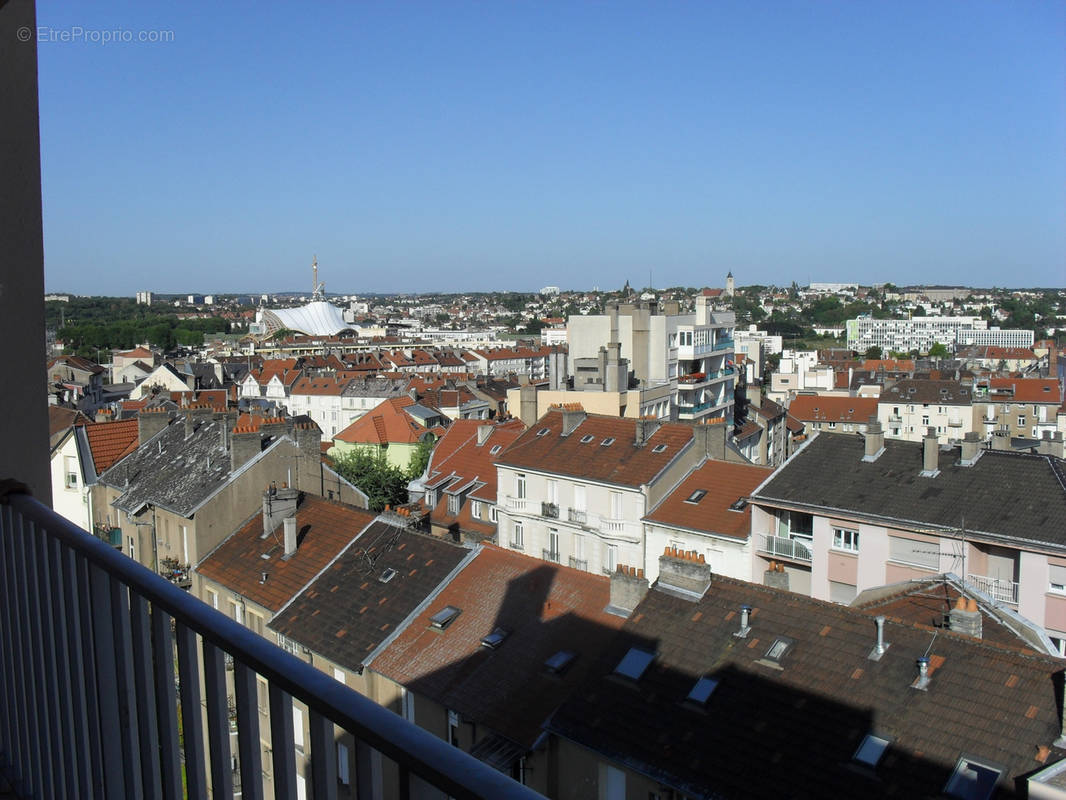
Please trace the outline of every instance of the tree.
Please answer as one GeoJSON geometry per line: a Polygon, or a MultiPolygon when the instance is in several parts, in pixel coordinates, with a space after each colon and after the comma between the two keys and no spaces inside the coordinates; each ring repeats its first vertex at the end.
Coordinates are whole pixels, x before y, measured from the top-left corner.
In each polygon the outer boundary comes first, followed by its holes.
{"type": "Polygon", "coordinates": [[[938,359],[943,358],[947,358],[950,354],[947,348],[944,344],[937,342],[932,345],[928,353],[928,357],[938,359]]]}
{"type": "Polygon", "coordinates": [[[366,493],[370,509],[376,512],[382,511],[386,505],[399,505],[407,502],[407,490],[408,476],[403,470],[388,462],[384,450],[375,449],[358,448],[335,459],[335,468],[344,478],[366,493]]]}
{"type": "Polygon", "coordinates": [[[868,348],[865,352],[865,359],[873,359],[877,360],[882,358],[883,352],[881,347],[875,345],[868,348]]]}
{"type": "Polygon", "coordinates": [[[421,441],[411,455],[406,473],[406,476],[409,481],[420,477],[425,471],[430,459],[435,443],[432,438],[426,438],[421,441]]]}

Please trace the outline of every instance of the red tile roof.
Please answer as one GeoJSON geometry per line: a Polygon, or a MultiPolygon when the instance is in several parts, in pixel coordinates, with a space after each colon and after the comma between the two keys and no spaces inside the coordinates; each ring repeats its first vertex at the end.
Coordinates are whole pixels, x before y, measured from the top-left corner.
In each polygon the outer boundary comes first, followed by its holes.
{"type": "Polygon", "coordinates": [[[96,472],[100,473],[109,468],[120,459],[137,449],[139,441],[138,418],[124,420],[86,424],[85,429],[96,472]]]}
{"type": "Polygon", "coordinates": [[[263,538],[262,512],[255,515],[199,563],[197,570],[200,574],[275,612],[299,592],[366,527],[376,518],[373,513],[306,494],[296,512],[298,545],[295,555],[284,559],[283,527],[279,525],[275,531],[263,538]],[[261,583],[264,572],[268,578],[261,583]]]}
{"type": "Polygon", "coordinates": [[[719,461],[708,460],[687,477],[645,517],[646,521],[696,531],[720,534],[746,540],[750,534],[750,507],[746,504],[742,510],[731,510],[731,505],[750,494],[773,473],[773,468],[719,461]],[[687,502],[700,489],[705,493],[697,502],[687,502]]]}
{"type": "Polygon", "coordinates": [[[599,653],[619,630],[624,620],[604,612],[610,598],[609,579],[487,545],[397,637],[369,666],[374,670],[528,748],[540,734],[540,725],[586,675],[599,653]],[[572,667],[561,676],[548,675],[543,665],[546,660],[563,649],[578,653],[572,667]],[[461,609],[460,615],[442,632],[430,629],[429,617],[448,604],[461,609]],[[499,626],[510,632],[495,651],[481,646],[481,640],[499,626]]]}
{"type": "MultiPolygon", "coordinates": [[[[470,492],[470,496],[491,503],[496,503],[497,471],[495,466],[500,454],[526,430],[524,424],[516,418],[497,423],[493,423],[480,420],[456,420],[436,445],[432,454],[428,470],[428,483],[436,484],[443,478],[455,476],[440,488],[459,487],[476,480],[480,486],[470,492]],[[491,426],[491,431],[483,443],[479,445],[477,440],[478,430],[483,425],[491,426]]],[[[434,523],[441,524],[447,513],[447,503],[441,501],[433,510],[431,517],[434,523]]]]}
{"type": "Polygon", "coordinates": [[[571,434],[562,437],[564,412],[556,410],[549,412],[500,455],[499,463],[514,467],[546,472],[551,472],[634,487],[638,487],[653,480],[693,439],[693,426],[674,423],[667,423],[657,427],[647,442],[639,448],[634,444],[637,420],[588,414],[571,434]],[[655,452],[660,444],[665,446],[661,452],[655,452]],[[604,445],[607,439],[615,439],[608,445],[604,445]]]}
{"type": "Polygon", "coordinates": [[[796,395],[788,409],[788,413],[796,419],[804,422],[837,421],[867,423],[870,416],[877,416],[878,398],[844,397],[809,395],[796,395]]]}
{"type": "Polygon", "coordinates": [[[998,390],[1006,389],[1011,390],[1015,402],[1041,403],[1059,403],[1060,395],[1059,381],[1052,379],[992,378],[989,382],[991,389],[998,390]]]}
{"type": "Polygon", "coordinates": [[[407,396],[388,399],[358,419],[336,435],[333,439],[349,443],[383,445],[391,443],[413,444],[419,442],[428,430],[413,420],[402,408],[415,404],[413,400],[407,396]]]}

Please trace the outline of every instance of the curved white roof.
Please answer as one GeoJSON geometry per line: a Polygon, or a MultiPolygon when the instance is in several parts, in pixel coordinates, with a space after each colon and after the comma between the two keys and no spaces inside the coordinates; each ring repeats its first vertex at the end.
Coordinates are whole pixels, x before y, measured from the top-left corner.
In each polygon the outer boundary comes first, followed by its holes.
{"type": "Polygon", "coordinates": [[[341,311],[332,304],[322,301],[315,301],[299,308],[264,310],[263,318],[270,330],[286,329],[313,336],[331,336],[353,328],[343,318],[341,311]]]}

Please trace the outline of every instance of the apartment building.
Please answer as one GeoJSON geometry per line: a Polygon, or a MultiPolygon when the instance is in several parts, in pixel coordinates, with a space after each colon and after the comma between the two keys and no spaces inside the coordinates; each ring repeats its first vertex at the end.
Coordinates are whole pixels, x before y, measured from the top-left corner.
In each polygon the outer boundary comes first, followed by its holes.
{"type": "Polygon", "coordinates": [[[977,433],[970,433],[960,447],[940,445],[934,431],[918,442],[888,440],[873,422],[864,438],[827,433],[817,434],[750,496],[756,557],[753,574],[759,575],[773,562],[785,565],[788,589],[820,599],[849,604],[857,594],[874,587],[946,573],[957,574],[992,604],[1003,606],[1045,629],[1060,649],[1066,641],[1066,491],[1063,480],[1062,438],[1044,441],[1038,454],[983,449],[977,433]]]}
{"type": "Polygon", "coordinates": [[[551,411],[514,442],[498,459],[498,541],[503,546],[555,563],[561,563],[595,573],[612,573],[618,564],[645,565],[645,539],[642,518],[696,466],[706,458],[747,462],[726,440],[727,429],[724,424],[690,425],[589,415],[577,407],[551,411]]]}
{"type": "Polygon", "coordinates": [[[869,419],[877,416],[878,402],[877,398],[800,394],[793,399],[788,409],[789,416],[803,424],[805,432],[826,430],[840,433],[865,432],[869,419]]]}
{"type": "Polygon", "coordinates": [[[876,345],[884,351],[909,352],[916,350],[924,354],[935,344],[939,343],[952,350],[957,346],[1032,347],[1035,333],[1031,330],[1002,330],[996,327],[990,328],[986,320],[973,316],[926,316],[907,319],[877,319],[870,317],[861,317],[846,321],[847,347],[852,350],[863,352],[876,345]]]}
{"type": "Polygon", "coordinates": [[[973,429],[987,439],[997,432],[1006,433],[1009,437],[1024,439],[1041,439],[1045,433],[1064,432],[1058,426],[1058,415],[1061,404],[1061,385],[1057,379],[1025,378],[1008,377],[975,380],[973,395],[973,429]]]}
{"type": "Polygon", "coordinates": [[[589,372],[601,373],[597,366],[615,348],[618,356],[612,361],[626,364],[626,373],[598,388],[605,391],[626,391],[630,386],[647,387],[669,385],[674,391],[671,418],[689,421],[719,418],[732,422],[735,377],[733,332],[735,324],[734,312],[714,309],[712,296],[704,294],[697,297],[694,314],[680,314],[676,303],[659,304],[653,301],[640,301],[636,303],[609,303],[605,315],[571,316],[568,321],[569,373],[576,391],[586,388],[589,372]]]}
{"type": "Polygon", "coordinates": [[[907,378],[883,390],[876,402],[876,415],[887,437],[912,442],[922,441],[928,430],[933,428],[940,443],[958,442],[975,429],[974,394],[973,388],[956,381],[907,378]]]}

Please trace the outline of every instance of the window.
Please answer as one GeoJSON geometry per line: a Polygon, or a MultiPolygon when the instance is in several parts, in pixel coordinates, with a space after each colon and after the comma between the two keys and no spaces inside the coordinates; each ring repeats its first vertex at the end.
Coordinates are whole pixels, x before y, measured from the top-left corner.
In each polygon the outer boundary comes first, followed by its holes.
{"type": "Polygon", "coordinates": [[[526,483],[526,476],[523,474],[515,474],[515,495],[517,499],[525,499],[527,490],[526,483]]]}
{"type": "Polygon", "coordinates": [[[490,507],[489,517],[490,515],[490,521],[494,523],[498,523],[498,508],[494,505],[490,507]]]}
{"type": "Polygon", "coordinates": [[[546,481],[547,487],[547,502],[551,504],[558,504],[558,481],[553,479],[549,479],[546,481]]]}
{"type": "Polygon", "coordinates": [[[348,749],[346,745],[337,741],[337,776],[339,783],[346,786],[350,784],[349,762],[348,749]]]}
{"type": "Polygon", "coordinates": [[[1023,428],[1026,424],[1026,417],[1024,416],[1019,416],[1018,419],[1018,426],[1023,428]]]}
{"type": "Polygon", "coordinates": [[[580,443],[588,443],[592,441],[595,437],[591,434],[587,434],[580,439],[580,443]]]}
{"type": "Polygon", "coordinates": [[[458,514],[460,509],[460,496],[456,494],[450,494],[448,497],[448,510],[449,514],[454,515],[458,514]]]}
{"type": "Polygon", "coordinates": [[[707,493],[707,491],[703,489],[697,489],[690,494],[686,499],[685,502],[695,504],[700,502],[707,493]]]}
{"type": "Polygon", "coordinates": [[[205,590],[208,605],[217,610],[218,608],[218,594],[216,591],[209,589],[205,590]]]}
{"type": "Polygon", "coordinates": [[[667,448],[667,444],[660,444],[655,446],[652,450],[653,453],[660,453],[664,452],[667,448]]]}
{"type": "Polygon", "coordinates": [[[923,415],[922,418],[922,425],[927,427],[930,423],[929,422],[929,416],[927,415],[923,415]]]}
{"type": "Polygon", "coordinates": [[[609,496],[611,518],[616,520],[621,519],[623,515],[622,510],[622,492],[610,491],[609,496]]]}
{"type": "Polygon", "coordinates": [[[615,572],[617,565],[618,550],[617,545],[609,544],[607,547],[606,555],[607,565],[607,571],[611,573],[615,572]]]}
{"type": "Polygon", "coordinates": [[[453,606],[447,606],[430,617],[430,625],[435,628],[440,629],[446,629],[455,619],[461,613],[460,609],[453,606]]]}
{"type": "Polygon", "coordinates": [[[844,605],[850,604],[855,598],[857,594],[857,589],[856,585],[833,581],[829,581],[829,601],[844,605]]]}
{"type": "Polygon", "coordinates": [[[564,672],[576,657],[576,652],[565,650],[556,652],[543,663],[547,671],[554,674],[560,674],[564,672]]]}
{"type": "Polygon", "coordinates": [[[293,721],[294,743],[295,747],[299,752],[303,752],[304,748],[304,737],[303,710],[295,706],[293,708],[293,721]]]}
{"type": "Polygon", "coordinates": [[[230,614],[234,620],[243,625],[244,623],[244,610],[243,605],[232,599],[229,602],[230,614]]]}
{"type": "Polygon", "coordinates": [[[253,612],[249,611],[246,616],[247,622],[247,627],[261,636],[263,633],[263,617],[253,612]]]}
{"type": "Polygon", "coordinates": [[[550,559],[556,562],[559,558],[559,534],[557,530],[553,529],[549,529],[548,534],[550,559]]]}
{"type": "Polygon", "coordinates": [[[550,432],[550,429],[546,428],[542,428],[537,432],[536,436],[539,437],[546,435],[550,432]]]}
{"type": "Polygon", "coordinates": [[[333,667],[333,677],[339,682],[346,685],[346,676],[344,670],[336,667],[333,667]]]}
{"type": "Polygon", "coordinates": [[[269,710],[269,691],[267,681],[257,676],[257,703],[260,713],[267,714],[269,710]]]}
{"type": "Polygon", "coordinates": [[[938,570],[940,557],[940,546],[938,542],[921,541],[897,536],[889,535],[889,556],[890,560],[938,570]]]}
{"type": "Polygon", "coordinates": [[[1053,592],[1066,593],[1066,567],[1055,565],[1049,565],[1049,590],[1053,592]]]}
{"type": "Polygon", "coordinates": [[[497,627],[492,632],[481,639],[480,644],[484,647],[495,650],[502,644],[510,632],[503,628],[497,627]]]}
{"type": "Polygon", "coordinates": [[[584,542],[585,538],[584,535],[575,533],[573,537],[572,545],[574,558],[578,560],[583,560],[585,556],[585,546],[584,542]]]}
{"type": "Polygon", "coordinates": [[[864,738],[859,747],[853,756],[853,760],[868,767],[875,768],[882,758],[890,742],[888,740],[875,736],[872,734],[867,734],[864,738]]]}
{"type": "Polygon", "coordinates": [[[834,528],[833,548],[836,549],[851,552],[858,552],[859,546],[859,535],[858,531],[840,528],[834,528]]]}
{"type": "Polygon", "coordinates": [[[574,509],[578,511],[585,511],[587,507],[587,502],[586,487],[583,485],[575,484],[573,488],[574,496],[574,509]]]}
{"type": "Polygon", "coordinates": [[[779,663],[790,650],[795,641],[787,637],[777,637],[766,653],[764,658],[771,661],[779,663]]]}
{"type": "Polygon", "coordinates": [[[481,501],[473,500],[471,503],[471,513],[472,517],[476,519],[480,519],[482,514],[482,505],[481,501]]]}
{"type": "Polygon", "coordinates": [[[634,680],[639,680],[655,658],[655,653],[633,647],[627,653],[615,668],[613,673],[634,680]]]}
{"type": "Polygon", "coordinates": [[[78,481],[78,472],[77,461],[76,457],[64,456],[64,464],[65,488],[70,489],[76,489],[78,481]]]}
{"type": "Polygon", "coordinates": [[[510,542],[510,547],[518,549],[522,549],[524,545],[523,540],[523,524],[517,521],[513,523],[512,534],[510,542]]]}
{"type": "Polygon", "coordinates": [[[702,676],[696,683],[685,699],[699,705],[705,705],[717,687],[719,682],[715,679],[707,676],[702,676]]]}
{"type": "Polygon", "coordinates": [[[609,446],[615,442],[615,437],[608,437],[601,442],[601,446],[605,447],[609,446]]]}
{"type": "Polygon", "coordinates": [[[963,757],[958,762],[944,789],[946,795],[963,800],[987,800],[994,791],[1002,769],[985,764],[969,758],[963,757]]]}

